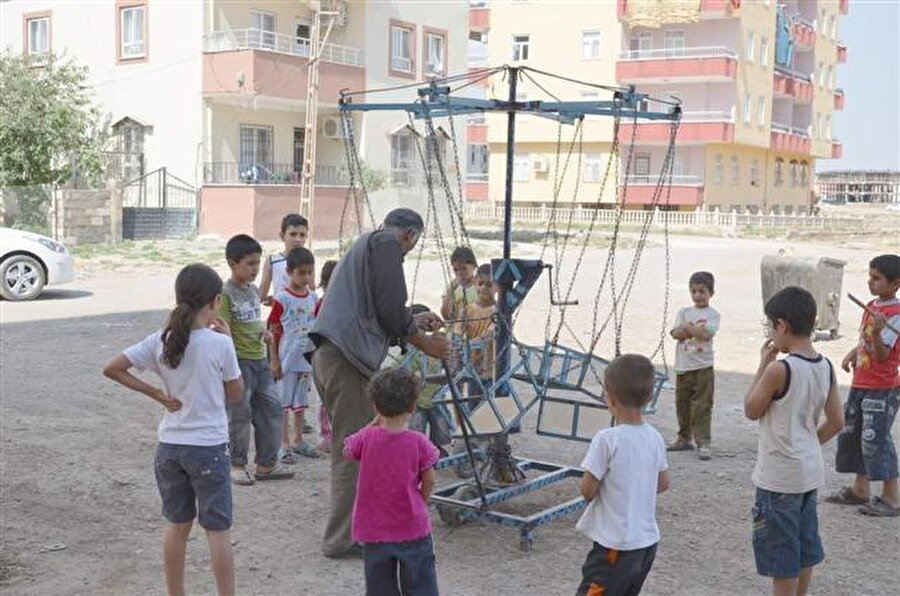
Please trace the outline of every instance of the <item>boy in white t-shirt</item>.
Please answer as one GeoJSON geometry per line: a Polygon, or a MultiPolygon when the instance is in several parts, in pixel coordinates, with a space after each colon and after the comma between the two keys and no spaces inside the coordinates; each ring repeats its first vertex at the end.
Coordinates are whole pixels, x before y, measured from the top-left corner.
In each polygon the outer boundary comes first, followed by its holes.
{"type": "Polygon", "coordinates": [[[642,420],[642,409],[652,398],[655,380],[655,370],[651,361],[642,355],[626,354],[614,359],[605,370],[605,385],[609,410],[617,421],[617,426],[602,430],[595,436],[581,465],[585,471],[581,483],[581,493],[590,503],[575,528],[595,542],[582,568],[583,578],[575,594],[582,596],[597,594],[611,595],[639,593],[653,563],[660,535],[656,520],[656,495],[669,487],[665,442],[659,432],[642,420]]]}

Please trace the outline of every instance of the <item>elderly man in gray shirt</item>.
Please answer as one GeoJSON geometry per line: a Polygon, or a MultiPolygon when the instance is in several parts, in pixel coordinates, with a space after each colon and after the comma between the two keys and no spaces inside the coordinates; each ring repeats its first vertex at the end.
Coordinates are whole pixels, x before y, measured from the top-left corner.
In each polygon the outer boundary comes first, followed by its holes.
{"type": "Polygon", "coordinates": [[[327,557],[338,557],[354,553],[356,548],[351,539],[351,521],[359,464],[343,458],[343,440],[371,421],[376,413],[365,395],[365,388],[370,378],[381,366],[391,345],[408,342],[432,357],[445,359],[450,355],[451,344],[443,334],[428,335],[425,331],[439,329],[442,323],[438,316],[430,312],[413,316],[406,304],[408,298],[402,260],[415,246],[425,229],[421,215],[409,209],[399,208],[388,213],[379,229],[361,235],[337,265],[330,280],[327,296],[310,333],[317,347],[313,357],[313,376],[315,385],[332,420],[331,501],[322,550],[327,557]]]}

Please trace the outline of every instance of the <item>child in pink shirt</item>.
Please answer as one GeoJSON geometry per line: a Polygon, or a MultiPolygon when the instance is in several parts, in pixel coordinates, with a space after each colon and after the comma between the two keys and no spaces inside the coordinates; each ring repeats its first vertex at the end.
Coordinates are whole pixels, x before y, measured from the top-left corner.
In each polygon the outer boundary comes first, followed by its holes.
{"type": "Polygon", "coordinates": [[[438,591],[430,520],[427,509],[427,502],[435,483],[434,465],[439,457],[439,451],[423,434],[406,429],[420,390],[418,380],[408,371],[401,369],[386,369],[374,375],[367,388],[368,397],[373,403],[378,414],[371,424],[344,440],[344,457],[361,462],[352,522],[352,538],[362,544],[367,595],[398,594],[437,595],[438,591]]]}

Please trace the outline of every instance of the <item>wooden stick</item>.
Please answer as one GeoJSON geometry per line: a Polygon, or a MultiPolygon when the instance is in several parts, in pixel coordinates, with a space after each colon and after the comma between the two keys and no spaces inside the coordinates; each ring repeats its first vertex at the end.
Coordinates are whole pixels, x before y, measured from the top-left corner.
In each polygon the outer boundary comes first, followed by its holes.
{"type": "MultiPolygon", "coordinates": [[[[853,302],[864,310],[871,315],[877,314],[871,309],[863,302],[852,294],[848,292],[847,297],[853,302]]],[[[900,335],[900,330],[899,330],[888,323],[886,323],[886,328],[900,335]]]]}

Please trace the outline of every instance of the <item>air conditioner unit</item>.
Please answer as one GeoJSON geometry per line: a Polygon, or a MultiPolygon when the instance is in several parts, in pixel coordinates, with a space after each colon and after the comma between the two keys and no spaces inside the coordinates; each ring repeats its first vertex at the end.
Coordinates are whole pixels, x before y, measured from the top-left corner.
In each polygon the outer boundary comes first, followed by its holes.
{"type": "Polygon", "coordinates": [[[536,156],[533,162],[534,172],[547,172],[549,168],[549,164],[548,160],[546,156],[540,155],[542,156],[536,156]]]}
{"type": "Polygon", "coordinates": [[[339,118],[325,118],[322,122],[321,128],[323,137],[330,139],[344,139],[342,124],[339,118]]]}

